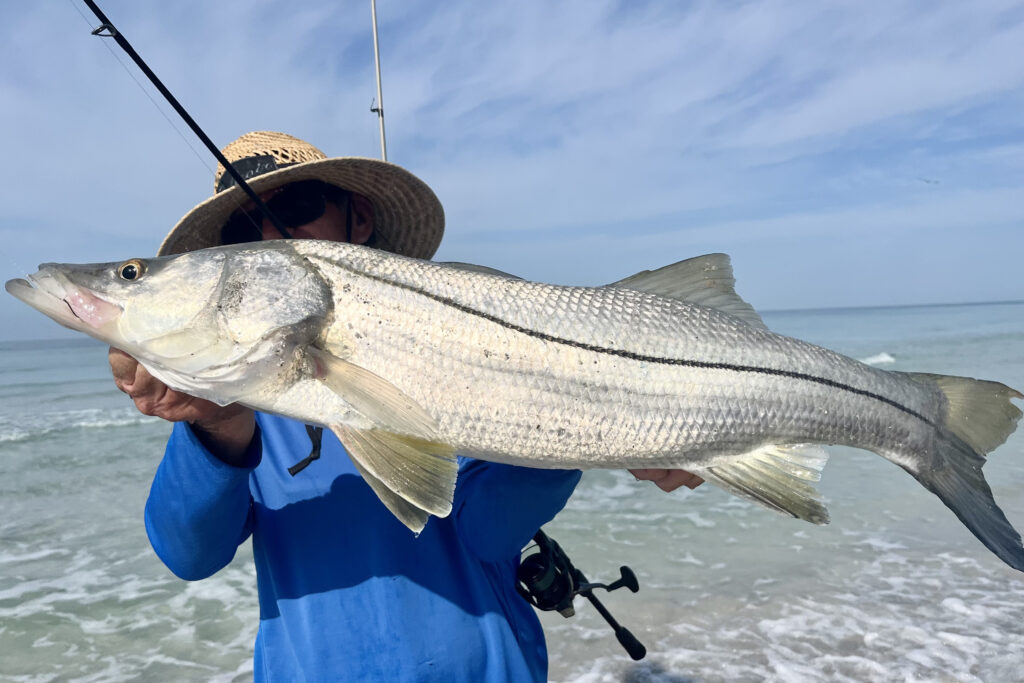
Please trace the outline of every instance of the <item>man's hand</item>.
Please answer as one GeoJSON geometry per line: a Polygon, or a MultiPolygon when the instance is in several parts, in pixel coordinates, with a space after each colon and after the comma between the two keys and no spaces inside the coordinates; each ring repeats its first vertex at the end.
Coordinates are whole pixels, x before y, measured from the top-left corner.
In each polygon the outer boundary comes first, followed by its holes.
{"type": "Polygon", "coordinates": [[[108,356],[116,386],[133,400],[138,410],[145,415],[156,416],[172,422],[185,421],[192,422],[214,417],[222,408],[211,402],[172,390],[159,380],[153,377],[138,361],[118,349],[110,348],[108,356]]]}
{"type": "Polygon", "coordinates": [[[702,478],[685,470],[675,469],[631,469],[630,472],[639,480],[646,480],[654,482],[658,487],[667,492],[672,492],[683,485],[692,490],[704,482],[702,478]]]}
{"type": "Polygon", "coordinates": [[[241,405],[220,406],[212,402],[173,390],[150,374],[138,361],[122,351],[110,347],[108,357],[116,387],[130,396],[141,413],[174,422],[185,421],[189,422],[200,439],[217,457],[231,464],[236,464],[251,442],[255,428],[255,420],[253,411],[241,405]]]}

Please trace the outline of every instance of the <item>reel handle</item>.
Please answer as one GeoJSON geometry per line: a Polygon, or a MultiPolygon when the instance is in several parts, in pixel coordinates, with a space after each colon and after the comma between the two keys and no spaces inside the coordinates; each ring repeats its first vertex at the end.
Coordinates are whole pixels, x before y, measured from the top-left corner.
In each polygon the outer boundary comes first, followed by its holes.
{"type": "Polygon", "coordinates": [[[631,592],[636,593],[639,589],[638,581],[633,571],[627,566],[620,566],[620,572],[621,578],[607,586],[608,592],[624,587],[628,588],[631,592]]]}
{"type": "Polygon", "coordinates": [[[574,591],[574,595],[583,594],[584,592],[599,588],[604,589],[610,592],[625,587],[634,593],[638,592],[639,586],[636,576],[628,566],[620,566],[620,578],[610,584],[582,582],[578,586],[574,591]]]}

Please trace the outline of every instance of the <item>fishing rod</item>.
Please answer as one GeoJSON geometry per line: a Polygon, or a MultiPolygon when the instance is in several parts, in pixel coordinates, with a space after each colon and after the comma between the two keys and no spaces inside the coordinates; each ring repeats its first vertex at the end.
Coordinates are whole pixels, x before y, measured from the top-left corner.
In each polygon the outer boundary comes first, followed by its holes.
{"type": "Polygon", "coordinates": [[[86,6],[94,13],[102,24],[91,32],[93,36],[113,38],[118,45],[134,62],[214,156],[234,181],[284,238],[290,238],[291,234],[280,220],[252,189],[241,175],[226,159],[216,146],[138,54],[123,35],[92,0],[83,0],[86,6]]]}
{"type": "Polygon", "coordinates": [[[384,117],[382,93],[381,79],[380,58],[378,39],[376,7],[376,0],[371,0],[371,12],[375,57],[377,91],[376,106],[371,106],[371,112],[376,113],[378,117],[379,124],[382,158],[383,161],[387,161],[387,153],[385,135],[384,117]]]}
{"type": "Polygon", "coordinates": [[[546,611],[557,611],[564,617],[568,618],[575,615],[573,601],[577,594],[587,598],[612,628],[617,639],[633,660],[639,661],[646,656],[646,648],[631,632],[616,621],[608,610],[592,592],[599,587],[610,592],[624,587],[635,593],[640,589],[636,576],[628,566],[620,566],[620,578],[610,584],[589,582],[584,574],[574,566],[567,555],[557,542],[546,535],[541,529],[534,537],[539,551],[523,559],[517,572],[517,589],[521,596],[538,609],[546,611]]]}

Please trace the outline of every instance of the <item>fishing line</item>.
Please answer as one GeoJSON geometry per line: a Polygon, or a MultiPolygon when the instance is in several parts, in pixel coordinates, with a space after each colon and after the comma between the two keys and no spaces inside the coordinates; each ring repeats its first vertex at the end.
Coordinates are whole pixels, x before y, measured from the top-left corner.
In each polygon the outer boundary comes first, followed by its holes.
{"type": "MultiPolygon", "coordinates": [[[[5,246],[0,249],[0,251],[12,267],[12,272],[23,274],[31,271],[32,267],[23,265],[15,260],[12,252],[5,246]]],[[[3,245],[12,244],[18,244],[17,240],[24,239],[24,233],[20,233],[15,236],[15,230],[4,228],[0,230],[0,241],[3,245]],[[10,238],[5,237],[7,233],[10,233],[10,238]]]]}
{"type": "Polygon", "coordinates": [[[96,36],[113,38],[118,45],[134,62],[192,131],[203,143],[218,161],[235,183],[271,223],[284,238],[291,238],[290,232],[278,218],[252,189],[238,171],[227,160],[216,146],[138,54],[127,40],[92,0],[83,0],[87,7],[94,13],[102,24],[91,32],[96,36]]]}
{"type": "MultiPolygon", "coordinates": [[[[121,66],[124,71],[135,83],[169,125],[189,148],[200,163],[211,175],[215,175],[215,170],[188,139],[151,94],[132,72],[118,54],[106,41],[101,41],[108,51],[121,66]]],[[[92,32],[93,25],[74,0],[68,0],[69,4],[74,8],[92,32]]],[[[241,206],[240,200],[237,205],[241,206]]]]}
{"type": "MultiPolygon", "coordinates": [[[[216,170],[198,150],[161,106],[158,100],[154,98],[152,94],[134,74],[117,52],[111,47],[107,41],[100,41],[125,72],[129,76],[167,123],[192,152],[201,165],[214,177],[216,170]]],[[[90,32],[94,31],[93,23],[81,10],[74,0],[67,0],[89,28],[90,32]]],[[[240,197],[233,198],[236,210],[241,209],[244,203],[240,197]]],[[[260,229],[262,225],[257,225],[253,222],[255,228],[260,229]]]]}
{"type": "MultiPolygon", "coordinates": [[[[92,0],[82,0],[102,23],[99,27],[91,30],[92,34],[100,37],[113,38],[132,59],[171,106],[220,163],[227,173],[260,211],[272,224],[283,238],[292,238],[290,231],[259,196],[255,194],[246,181],[226,159],[194,120],[147,65],[119,31],[92,0]]],[[[127,66],[112,47],[104,41],[105,46],[178,135],[182,138],[212,176],[215,172],[186,138],[151,94],[127,66]]],[[[257,231],[262,234],[262,220],[258,221],[248,212],[244,212],[257,231]]],[[[73,1],[69,0],[88,26],[92,27],[92,23],[73,1]]],[[[245,203],[242,196],[232,197],[236,210],[241,209],[245,203]]],[[[347,204],[349,224],[347,230],[350,240],[351,232],[351,198],[347,204]]],[[[299,283],[292,283],[290,288],[282,292],[282,296],[288,295],[299,283]]]]}
{"type": "MultiPolygon", "coordinates": [[[[104,40],[104,46],[150,101],[164,119],[192,151],[201,164],[213,175],[215,171],[199,153],[168,116],[151,94],[134,75],[117,53],[104,40]]],[[[18,262],[8,248],[1,248],[0,252],[12,267],[14,272],[21,273],[32,272],[38,265],[38,260],[34,264],[30,262],[23,264],[18,262]]],[[[87,17],[75,3],[74,0],[68,0],[73,8],[92,31],[92,24],[87,17]]],[[[0,238],[9,231],[14,235],[14,229],[0,228],[0,238]]],[[[3,240],[3,244],[17,244],[17,240],[13,238],[3,240]]],[[[24,235],[18,235],[19,240],[24,235]]],[[[237,206],[241,206],[240,199],[237,206]]]]}

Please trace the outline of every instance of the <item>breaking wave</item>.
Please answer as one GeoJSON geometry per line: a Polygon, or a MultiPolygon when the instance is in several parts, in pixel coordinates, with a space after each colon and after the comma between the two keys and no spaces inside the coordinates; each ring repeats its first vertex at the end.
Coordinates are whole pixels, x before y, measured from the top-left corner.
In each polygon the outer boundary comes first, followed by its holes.
{"type": "Polygon", "coordinates": [[[115,409],[83,409],[16,416],[0,415],[0,442],[22,442],[71,429],[102,429],[160,422],[159,418],[144,416],[131,407],[115,409]]]}
{"type": "Polygon", "coordinates": [[[625,680],[658,683],[737,681],[787,681],[812,683],[823,680],[853,683],[861,681],[950,680],[963,681],[1020,680],[1020,653],[1024,647],[1024,636],[1019,627],[1019,613],[1024,604],[1024,597],[1015,587],[1016,579],[1007,573],[994,572],[973,559],[949,553],[922,559],[899,553],[882,553],[872,560],[860,562],[846,585],[829,581],[810,594],[786,593],[784,589],[798,587],[798,582],[780,581],[782,586],[730,586],[738,593],[729,600],[716,591],[696,595],[693,602],[651,608],[657,615],[649,619],[616,603],[615,613],[648,647],[649,655],[642,663],[632,663],[617,651],[598,617],[585,607],[572,622],[547,622],[552,644],[584,642],[581,652],[599,653],[606,642],[609,653],[590,658],[579,657],[573,664],[554,656],[551,680],[567,683],[614,683],[625,680]]]}

